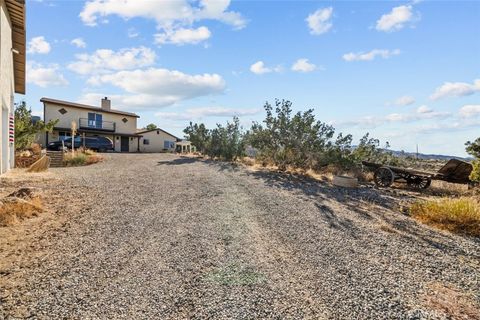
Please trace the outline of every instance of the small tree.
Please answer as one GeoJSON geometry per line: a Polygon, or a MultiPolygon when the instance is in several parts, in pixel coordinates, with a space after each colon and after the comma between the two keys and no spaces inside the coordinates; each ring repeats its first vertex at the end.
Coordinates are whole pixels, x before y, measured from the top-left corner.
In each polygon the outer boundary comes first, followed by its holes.
{"type": "Polygon", "coordinates": [[[203,154],[207,154],[207,147],[209,143],[210,137],[210,130],[207,129],[203,123],[198,124],[190,122],[189,126],[184,129],[185,136],[192,144],[199,151],[203,154]]]}
{"type": "Polygon", "coordinates": [[[470,141],[466,142],[466,151],[475,158],[472,163],[473,167],[473,169],[470,175],[470,180],[476,182],[480,182],[480,138],[477,138],[476,140],[472,142],[470,141]]]}
{"type": "Polygon", "coordinates": [[[51,132],[58,120],[52,120],[45,124],[43,120],[39,120],[34,123],[32,119],[32,111],[27,106],[25,100],[16,105],[14,114],[15,122],[15,150],[24,150],[31,147],[34,141],[37,134],[47,132],[51,132]]]}
{"type": "Polygon", "coordinates": [[[156,125],[152,123],[151,123],[146,126],[146,130],[153,130],[158,128],[157,125],[156,125]]]}

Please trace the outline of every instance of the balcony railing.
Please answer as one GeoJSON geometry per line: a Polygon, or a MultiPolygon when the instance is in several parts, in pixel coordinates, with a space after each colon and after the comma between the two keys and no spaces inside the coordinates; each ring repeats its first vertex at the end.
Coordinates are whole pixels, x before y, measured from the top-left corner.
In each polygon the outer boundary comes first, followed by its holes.
{"type": "Polygon", "coordinates": [[[105,121],[100,121],[90,120],[86,118],[80,118],[79,121],[79,128],[82,129],[89,129],[103,131],[107,131],[114,132],[116,128],[116,126],[115,122],[105,121]]]}

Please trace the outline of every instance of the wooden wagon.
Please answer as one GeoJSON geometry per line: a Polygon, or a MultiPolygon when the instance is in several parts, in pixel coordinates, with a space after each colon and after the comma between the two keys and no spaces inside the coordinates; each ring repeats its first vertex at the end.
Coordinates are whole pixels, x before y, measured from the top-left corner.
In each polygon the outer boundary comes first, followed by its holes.
{"type": "Polygon", "coordinates": [[[474,167],[471,164],[457,159],[450,159],[438,172],[434,173],[386,165],[364,161],[361,163],[374,171],[374,181],[377,186],[382,187],[389,187],[395,182],[402,182],[413,188],[424,189],[428,188],[430,185],[432,180],[439,180],[454,183],[474,185],[472,181],[470,181],[469,176],[474,167]]]}

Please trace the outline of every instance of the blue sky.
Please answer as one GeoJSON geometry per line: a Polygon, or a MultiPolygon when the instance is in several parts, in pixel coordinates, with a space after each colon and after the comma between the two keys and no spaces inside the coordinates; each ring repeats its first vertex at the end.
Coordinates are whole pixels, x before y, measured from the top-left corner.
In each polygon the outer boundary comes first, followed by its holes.
{"type": "Polygon", "coordinates": [[[139,113],[139,128],[151,122],[179,136],[189,121],[203,122],[212,127],[217,123],[224,123],[236,114],[247,129],[253,121],[261,121],[264,117],[263,104],[276,98],[292,100],[295,111],[314,108],[318,119],[334,125],[339,132],[352,133],[357,140],[365,131],[397,150],[413,151],[418,143],[420,152],[465,155],[463,142],[480,137],[480,2],[474,1],[244,1],[208,0],[194,1],[114,0],[71,1],[27,0],[27,94],[23,97],[38,116],[42,113],[41,96],[98,105],[102,96],[110,97],[114,108],[139,113]]]}

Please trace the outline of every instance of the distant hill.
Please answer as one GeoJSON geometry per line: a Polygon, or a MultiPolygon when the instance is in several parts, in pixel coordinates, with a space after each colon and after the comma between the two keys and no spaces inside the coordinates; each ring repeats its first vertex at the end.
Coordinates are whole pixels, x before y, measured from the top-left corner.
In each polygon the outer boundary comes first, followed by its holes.
{"type": "MultiPolygon", "coordinates": [[[[420,159],[427,160],[438,160],[447,161],[452,158],[464,161],[470,161],[473,159],[469,157],[467,158],[447,155],[429,154],[418,153],[418,158],[420,159]]],[[[403,151],[387,150],[392,153],[396,156],[401,157],[410,157],[415,158],[417,155],[415,152],[407,152],[403,151]]]]}

